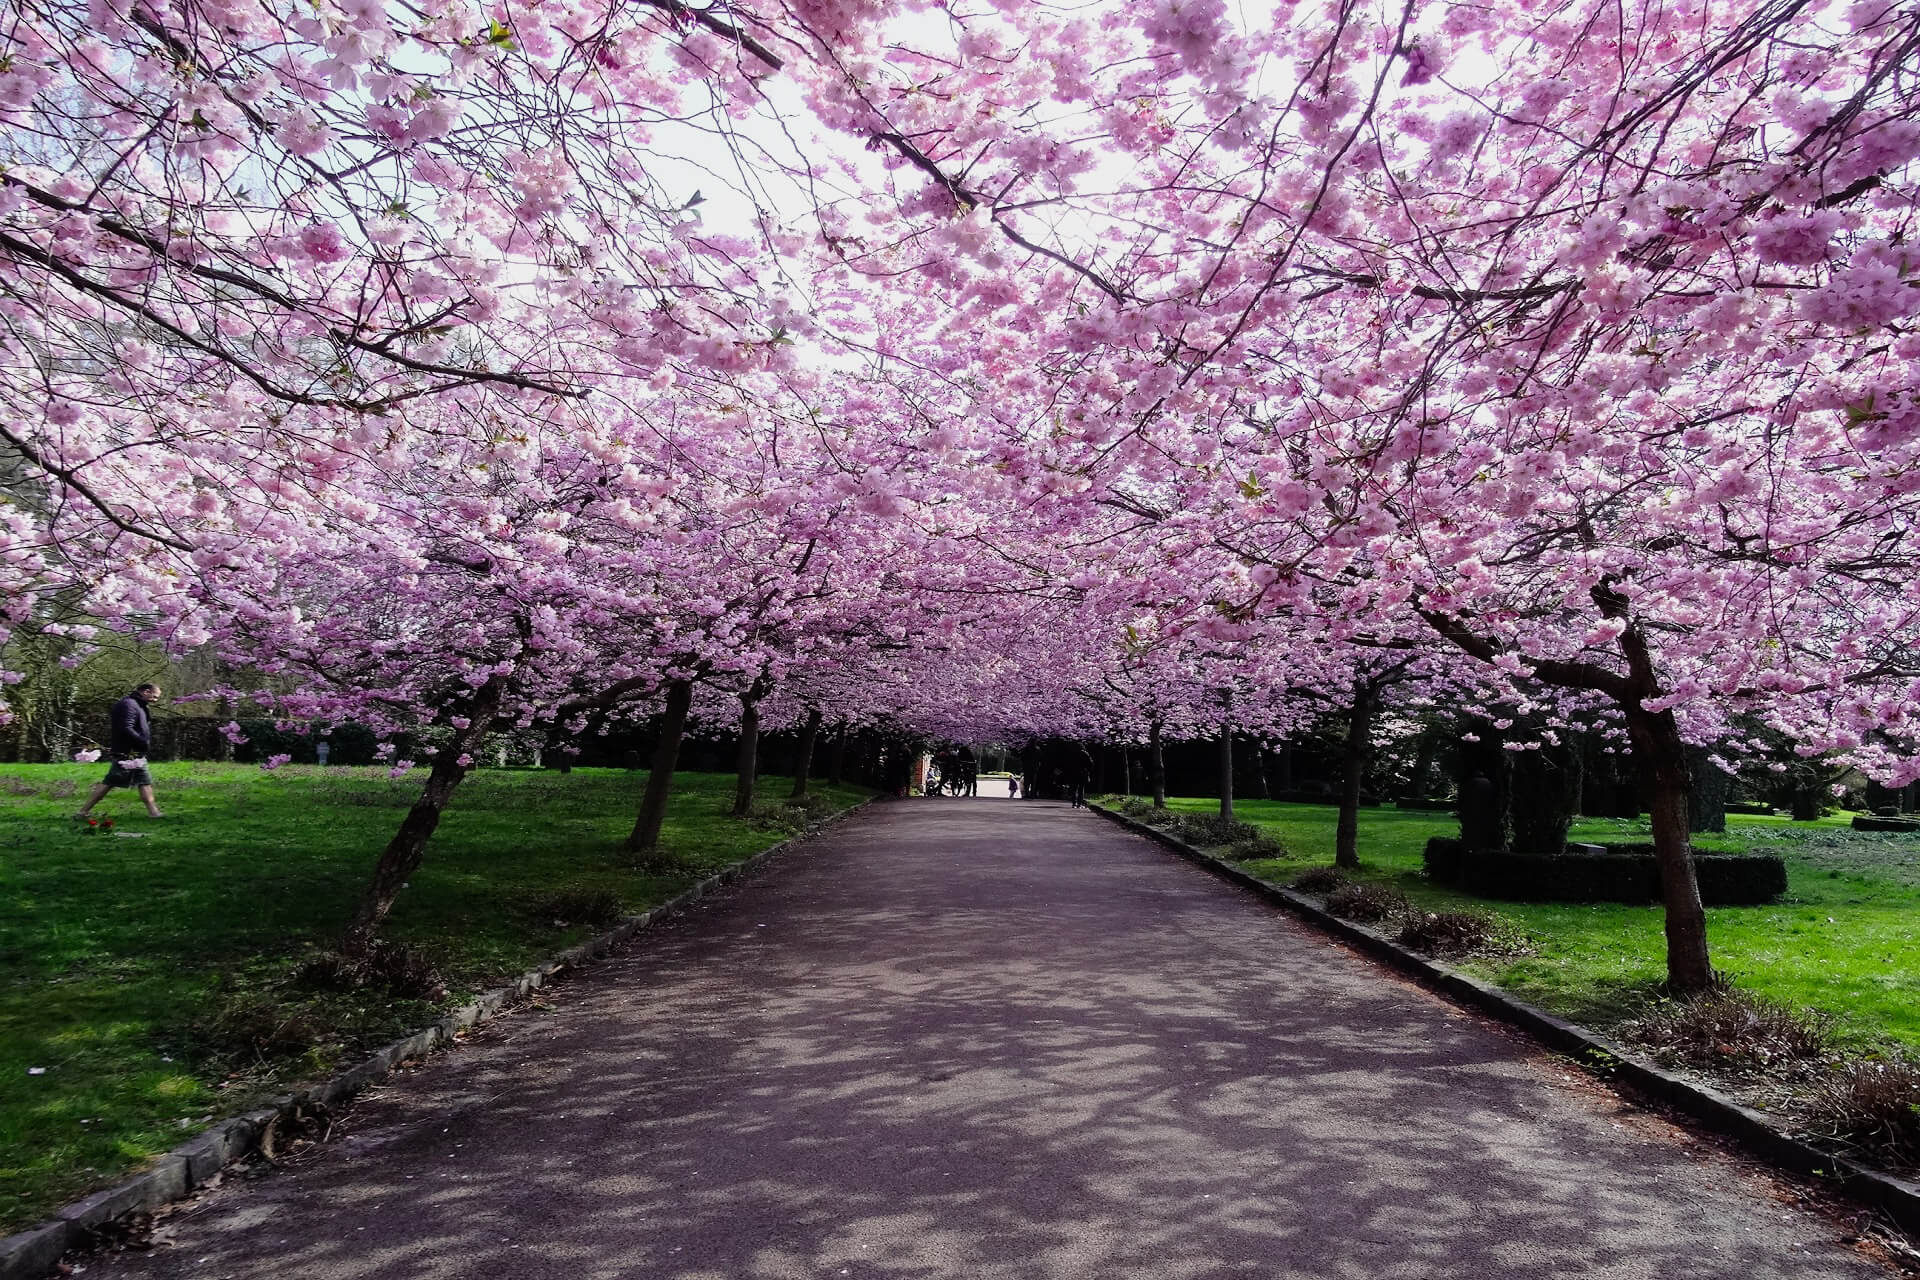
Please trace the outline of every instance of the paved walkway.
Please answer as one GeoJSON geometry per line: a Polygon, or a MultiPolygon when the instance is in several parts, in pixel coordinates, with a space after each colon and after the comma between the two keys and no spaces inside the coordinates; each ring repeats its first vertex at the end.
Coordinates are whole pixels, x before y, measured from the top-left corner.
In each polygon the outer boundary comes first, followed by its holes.
{"type": "Polygon", "coordinates": [[[1262,903],[1092,816],[1042,802],[931,800],[879,805],[551,997],[553,1011],[526,1010],[363,1103],[336,1138],[277,1175],[216,1190],[154,1253],[90,1266],[91,1275],[375,1278],[1062,1280],[1511,1277],[1873,1277],[1885,1274],[1840,1245],[1837,1226],[1769,1197],[1769,1183],[1564,1072],[1504,1034],[1340,949],[1262,903]]]}

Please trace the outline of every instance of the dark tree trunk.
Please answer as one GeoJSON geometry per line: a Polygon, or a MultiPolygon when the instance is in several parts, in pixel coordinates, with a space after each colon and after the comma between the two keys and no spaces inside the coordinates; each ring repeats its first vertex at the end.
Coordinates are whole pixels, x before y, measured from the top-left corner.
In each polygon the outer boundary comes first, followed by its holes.
{"type": "Polygon", "coordinates": [[[1219,811],[1221,819],[1230,820],[1234,819],[1233,758],[1233,736],[1230,729],[1223,727],[1219,737],[1219,776],[1218,783],[1220,794],[1219,811]]]}
{"type": "Polygon", "coordinates": [[[1565,852],[1568,832],[1576,810],[1581,758],[1577,749],[1564,742],[1512,754],[1511,816],[1512,846],[1517,852],[1556,857],[1565,852]]]}
{"type": "Polygon", "coordinates": [[[801,799],[806,798],[813,757],[822,719],[822,712],[817,707],[811,709],[802,729],[797,747],[794,768],[794,782],[790,798],[801,799]]]}
{"type": "Polygon", "coordinates": [[[392,908],[398,893],[423,862],[425,849],[452,794],[469,770],[462,761],[489,731],[503,695],[497,679],[482,685],[465,711],[470,727],[457,731],[435,755],[424,789],[377,860],[371,881],[362,894],[342,940],[341,953],[350,960],[363,961],[369,956],[379,927],[392,908]]]}
{"type": "Polygon", "coordinates": [[[627,851],[637,854],[649,854],[656,849],[666,813],[674,774],[693,696],[693,681],[677,680],[668,684],[666,704],[659,728],[659,734],[650,765],[648,780],[635,825],[626,842],[627,851]]]}
{"type": "Polygon", "coordinates": [[[1121,762],[1122,796],[1131,799],[1132,776],[1130,766],[1130,755],[1124,743],[1118,748],[1121,762]]]}
{"type": "Polygon", "coordinates": [[[843,724],[835,734],[828,753],[827,785],[837,787],[843,784],[848,741],[848,730],[843,724]]]}
{"type": "Polygon", "coordinates": [[[1422,732],[1418,740],[1416,760],[1408,784],[1408,795],[1414,798],[1426,798],[1430,793],[1430,777],[1438,743],[1436,734],[1431,728],[1422,732]]]}
{"type": "Polygon", "coordinates": [[[1726,806],[1730,780],[1728,775],[1711,762],[1709,749],[1690,745],[1687,752],[1692,785],[1689,802],[1689,833],[1724,833],[1726,829],[1726,806]]]}
{"type": "Polygon", "coordinates": [[[1688,799],[1691,788],[1686,749],[1671,711],[1651,713],[1634,704],[1624,709],[1635,756],[1651,783],[1653,796],[1650,812],[1655,855],[1660,869],[1665,916],[1669,990],[1675,994],[1694,994],[1711,988],[1712,976],[1704,914],[1688,838],[1688,799]]]}
{"type": "Polygon", "coordinates": [[[1462,842],[1472,849],[1492,849],[1506,847],[1511,798],[1510,765],[1498,730],[1486,721],[1470,720],[1463,723],[1462,737],[1457,746],[1458,788],[1457,810],[1460,821],[1462,842]],[[1464,739],[1469,732],[1478,740],[1469,742],[1464,739]]]}
{"type": "Polygon", "coordinates": [[[1336,866],[1348,868],[1358,867],[1357,846],[1358,810],[1370,743],[1374,710],[1374,691],[1363,684],[1356,689],[1348,717],[1348,731],[1343,745],[1342,760],[1343,771],[1336,830],[1336,866]]]}
{"type": "Polygon", "coordinates": [[[1272,800],[1272,795],[1267,770],[1267,750],[1264,743],[1255,742],[1252,759],[1256,795],[1263,800],[1272,800]]]}
{"type": "Polygon", "coordinates": [[[1810,822],[1818,820],[1821,814],[1822,800],[1817,786],[1810,784],[1799,787],[1792,795],[1791,814],[1792,820],[1810,822]]]}
{"type": "Polygon", "coordinates": [[[745,817],[751,812],[756,789],[760,724],[758,704],[765,691],[757,680],[748,691],[740,695],[741,713],[736,761],[736,794],[731,812],[733,817],[745,817]]]}
{"type": "Polygon", "coordinates": [[[1164,810],[1167,806],[1166,781],[1161,721],[1156,719],[1150,722],[1149,751],[1149,779],[1152,792],[1154,808],[1164,810]]]}

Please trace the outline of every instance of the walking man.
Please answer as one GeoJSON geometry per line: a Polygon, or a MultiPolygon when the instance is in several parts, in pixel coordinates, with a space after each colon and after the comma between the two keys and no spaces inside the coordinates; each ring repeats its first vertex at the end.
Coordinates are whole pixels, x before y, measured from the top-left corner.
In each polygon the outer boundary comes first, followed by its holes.
{"type": "Polygon", "coordinates": [[[145,682],[114,705],[110,714],[110,769],[104,780],[95,786],[75,817],[83,819],[108,792],[117,787],[135,787],[150,817],[164,817],[156,802],[147,758],[151,737],[151,726],[147,707],[162,695],[159,686],[145,682]]]}

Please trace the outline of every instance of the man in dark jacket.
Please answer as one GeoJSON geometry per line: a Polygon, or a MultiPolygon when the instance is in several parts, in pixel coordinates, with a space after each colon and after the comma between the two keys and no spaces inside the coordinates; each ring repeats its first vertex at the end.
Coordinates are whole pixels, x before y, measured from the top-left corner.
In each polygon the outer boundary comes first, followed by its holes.
{"type": "Polygon", "coordinates": [[[164,816],[156,803],[147,757],[151,738],[151,727],[147,707],[161,696],[161,690],[153,683],[145,683],[115,704],[110,714],[109,752],[111,764],[105,779],[96,786],[75,816],[84,820],[96,804],[115,787],[135,787],[151,818],[164,816]]]}

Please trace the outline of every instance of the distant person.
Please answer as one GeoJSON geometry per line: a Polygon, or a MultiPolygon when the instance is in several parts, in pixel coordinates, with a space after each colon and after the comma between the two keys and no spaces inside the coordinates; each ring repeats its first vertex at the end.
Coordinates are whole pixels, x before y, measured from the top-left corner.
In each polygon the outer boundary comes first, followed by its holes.
{"type": "Polygon", "coordinates": [[[316,743],[316,759],[318,765],[324,767],[329,764],[331,747],[327,740],[322,739],[316,743]]]}
{"type": "Polygon", "coordinates": [[[106,778],[95,786],[75,817],[86,819],[93,807],[115,787],[135,787],[150,817],[159,818],[164,816],[157,805],[147,759],[151,738],[151,723],[147,708],[161,697],[159,686],[145,682],[114,705],[110,713],[109,751],[111,762],[106,778]]]}
{"type": "Polygon", "coordinates": [[[1009,799],[1017,799],[1020,797],[1020,779],[1018,775],[1009,775],[1009,799]]]}
{"type": "Polygon", "coordinates": [[[1081,808],[1085,806],[1087,793],[1092,781],[1093,762],[1090,754],[1082,746],[1069,764],[1067,782],[1069,788],[1071,808],[1081,808]]]}
{"type": "Polygon", "coordinates": [[[970,797],[977,797],[978,761],[972,750],[967,750],[959,758],[958,763],[961,786],[960,794],[970,797]]]}

